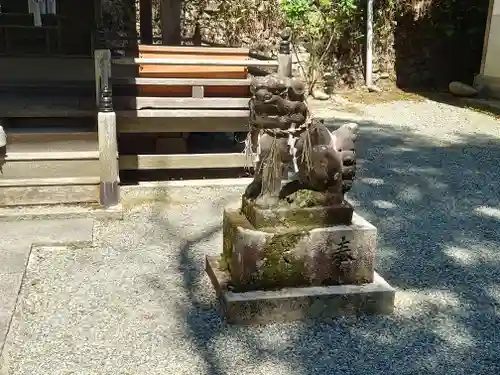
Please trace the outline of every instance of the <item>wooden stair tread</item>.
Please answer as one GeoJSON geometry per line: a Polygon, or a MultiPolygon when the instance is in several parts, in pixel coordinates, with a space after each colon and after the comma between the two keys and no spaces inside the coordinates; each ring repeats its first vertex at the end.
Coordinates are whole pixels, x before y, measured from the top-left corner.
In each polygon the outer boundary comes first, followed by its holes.
{"type": "Polygon", "coordinates": [[[99,151],[65,151],[53,152],[49,151],[47,152],[8,152],[5,158],[6,162],[15,161],[21,161],[62,160],[78,160],[99,159],[99,151]]]}
{"type": "Polygon", "coordinates": [[[170,109],[174,110],[189,109],[244,109],[248,109],[249,98],[216,98],[164,97],[140,97],[114,96],[113,99],[114,105],[116,110],[125,109],[170,109]]]}
{"type": "Polygon", "coordinates": [[[87,177],[72,177],[50,178],[34,178],[20,179],[16,178],[12,179],[0,179],[0,187],[10,187],[33,186],[59,186],[82,185],[97,185],[101,182],[99,176],[91,176],[87,177]]]}
{"type": "Polygon", "coordinates": [[[126,110],[121,110],[119,109],[115,111],[118,118],[193,118],[249,118],[249,109],[231,109],[227,110],[221,109],[152,109],[126,110]]]}
{"type": "Polygon", "coordinates": [[[128,170],[139,169],[143,170],[166,169],[184,169],[215,168],[240,168],[246,166],[250,162],[246,159],[246,155],[242,153],[204,153],[200,154],[178,154],[160,155],[156,154],[152,155],[122,155],[119,159],[120,170],[128,170]]]}
{"type": "Polygon", "coordinates": [[[140,58],[125,57],[121,58],[116,58],[112,59],[112,64],[123,65],[148,65],[193,66],[202,66],[225,67],[278,67],[278,61],[272,60],[259,60],[255,59],[237,60],[229,60],[205,59],[201,60],[184,58],[186,59],[164,58],[140,58]]]}
{"type": "Polygon", "coordinates": [[[251,80],[249,79],[228,79],[206,78],[160,78],[138,77],[118,77],[112,79],[115,84],[122,85],[148,85],[171,86],[250,86],[251,80]]]}

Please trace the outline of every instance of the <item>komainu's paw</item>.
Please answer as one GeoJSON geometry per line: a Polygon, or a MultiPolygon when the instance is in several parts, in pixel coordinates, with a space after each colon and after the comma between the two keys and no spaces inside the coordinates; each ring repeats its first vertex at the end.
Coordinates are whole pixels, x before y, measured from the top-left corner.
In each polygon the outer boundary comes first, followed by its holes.
{"type": "Polygon", "coordinates": [[[247,187],[245,191],[244,196],[249,199],[254,200],[260,195],[261,191],[262,185],[260,182],[252,181],[247,187]]]}

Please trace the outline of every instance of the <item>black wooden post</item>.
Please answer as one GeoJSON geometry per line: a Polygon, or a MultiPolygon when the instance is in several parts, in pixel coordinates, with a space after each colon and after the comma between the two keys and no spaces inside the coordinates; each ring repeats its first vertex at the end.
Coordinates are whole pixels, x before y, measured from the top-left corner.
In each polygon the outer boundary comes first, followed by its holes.
{"type": "Polygon", "coordinates": [[[103,87],[102,94],[101,94],[99,110],[101,112],[114,112],[112,98],[112,93],[111,88],[107,85],[103,87]]]}
{"type": "Polygon", "coordinates": [[[153,44],[153,34],[152,17],[153,19],[152,12],[152,0],[140,0],[139,8],[140,10],[140,36],[141,44],[153,44]]]}
{"type": "Polygon", "coordinates": [[[292,77],[292,57],[290,49],[291,30],[289,28],[285,28],[281,34],[281,39],[279,48],[278,61],[279,65],[278,70],[278,75],[286,77],[292,77]]]}
{"type": "Polygon", "coordinates": [[[160,7],[162,34],[162,40],[164,45],[176,46],[181,44],[181,29],[182,7],[182,0],[160,0],[160,7]]]}

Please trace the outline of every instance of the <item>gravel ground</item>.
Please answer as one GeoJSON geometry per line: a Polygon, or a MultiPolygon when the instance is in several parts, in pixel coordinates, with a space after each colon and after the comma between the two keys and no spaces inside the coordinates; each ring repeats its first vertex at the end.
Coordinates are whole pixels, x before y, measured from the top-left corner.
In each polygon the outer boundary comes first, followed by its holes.
{"type": "Polygon", "coordinates": [[[380,234],[377,270],[397,289],[396,310],[392,316],[347,318],[326,323],[310,322],[271,325],[263,327],[228,327],[219,319],[214,294],[203,271],[203,256],[221,252],[221,208],[229,204],[236,204],[243,189],[239,187],[177,188],[158,194],[159,202],[129,198],[124,222],[98,222],[95,228],[96,247],[82,250],[67,248],[37,248],[33,250],[5,351],[8,375],[35,374],[194,374],[353,375],[455,374],[476,375],[500,373],[499,277],[500,255],[500,206],[498,121],[486,115],[431,102],[415,103],[400,102],[365,107],[359,142],[360,174],[351,197],[361,214],[378,226],[380,234]]]}

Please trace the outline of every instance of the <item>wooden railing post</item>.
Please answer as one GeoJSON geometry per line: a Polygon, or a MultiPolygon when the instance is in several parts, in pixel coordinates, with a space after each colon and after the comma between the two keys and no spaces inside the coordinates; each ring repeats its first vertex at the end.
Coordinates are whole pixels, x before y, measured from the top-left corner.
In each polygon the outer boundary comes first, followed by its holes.
{"type": "Polygon", "coordinates": [[[100,203],[106,208],[119,204],[119,176],[118,155],[117,138],[116,115],[113,109],[112,94],[109,86],[104,86],[100,98],[100,105],[98,115],[98,134],[99,150],[100,172],[100,203]]]}
{"type": "Polygon", "coordinates": [[[281,39],[279,48],[278,61],[279,64],[278,69],[278,75],[285,77],[292,77],[292,57],[290,49],[290,44],[291,32],[289,28],[285,28],[281,34],[281,39]]]}

